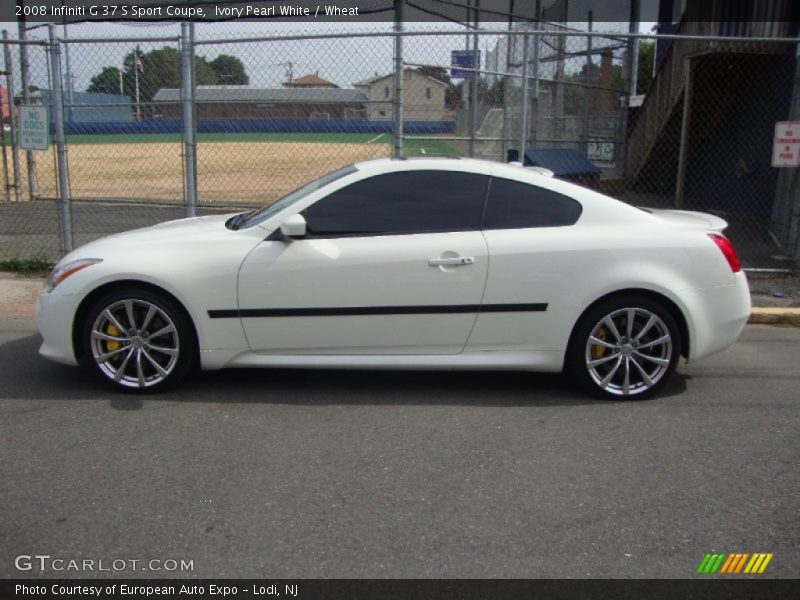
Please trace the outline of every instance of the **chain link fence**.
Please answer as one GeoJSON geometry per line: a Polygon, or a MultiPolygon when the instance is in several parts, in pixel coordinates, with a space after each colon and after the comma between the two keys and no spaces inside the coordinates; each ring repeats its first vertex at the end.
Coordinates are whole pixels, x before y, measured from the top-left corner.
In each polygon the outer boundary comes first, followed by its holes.
{"type": "Polygon", "coordinates": [[[474,157],[496,161],[515,160],[552,169],[557,175],[637,205],[707,211],[725,217],[747,268],[792,269],[797,248],[796,169],[776,169],[770,164],[774,126],[792,113],[797,41],[787,27],[747,31],[748,39],[729,39],[730,33],[687,22],[671,37],[627,34],[627,24],[492,24],[480,29],[409,28],[403,31],[321,25],[310,31],[221,37],[211,29],[184,25],[180,36],[73,38],[54,28],[32,31],[24,42],[7,37],[3,106],[5,194],[0,199],[0,259],[38,257],[55,260],[68,249],[107,234],[187,215],[232,212],[267,204],[324,173],[358,161],[391,156],[474,157]],[[47,150],[21,150],[8,127],[19,137],[23,105],[43,108],[52,138],[47,150]]]}

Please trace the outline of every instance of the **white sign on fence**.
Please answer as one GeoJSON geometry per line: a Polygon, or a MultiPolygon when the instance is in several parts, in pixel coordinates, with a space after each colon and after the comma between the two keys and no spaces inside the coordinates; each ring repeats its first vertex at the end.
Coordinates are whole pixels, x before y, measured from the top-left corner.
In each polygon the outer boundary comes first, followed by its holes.
{"type": "Polygon", "coordinates": [[[776,123],[773,146],[772,163],[772,167],[795,167],[800,166],[800,121],[784,121],[776,123]]]}
{"type": "Polygon", "coordinates": [[[41,105],[21,105],[19,108],[19,147],[28,150],[47,150],[49,142],[49,123],[48,108],[41,105]]]}

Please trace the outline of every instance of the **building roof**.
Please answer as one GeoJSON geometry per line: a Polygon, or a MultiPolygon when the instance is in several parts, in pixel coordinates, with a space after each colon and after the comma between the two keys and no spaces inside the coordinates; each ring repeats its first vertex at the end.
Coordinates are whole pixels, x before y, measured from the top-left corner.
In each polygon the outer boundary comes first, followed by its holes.
{"type": "MultiPolygon", "coordinates": [[[[75,105],[86,104],[100,104],[112,106],[125,106],[130,107],[131,103],[131,96],[103,93],[73,91],[73,101],[75,105]]],[[[43,104],[50,104],[51,90],[45,88],[41,88],[31,93],[32,100],[37,97],[38,96],[43,104]]]]}
{"type": "MultiPolygon", "coordinates": [[[[368,86],[383,79],[395,77],[393,73],[382,75],[376,75],[370,78],[354,83],[353,86],[368,86]]],[[[447,84],[435,78],[428,76],[416,69],[407,68],[403,71],[415,73],[433,82],[446,87],[447,84]]]]}
{"type": "Polygon", "coordinates": [[[290,81],[284,82],[284,87],[312,87],[335,88],[340,87],[332,82],[318,76],[318,74],[310,73],[293,79],[290,81]]]}
{"type": "MultiPolygon", "coordinates": [[[[368,100],[367,96],[362,90],[331,88],[299,88],[265,89],[245,87],[209,86],[195,88],[195,101],[200,102],[270,102],[293,103],[316,103],[320,104],[348,102],[353,103],[360,103],[368,100]]],[[[154,102],[179,102],[181,98],[180,90],[176,88],[162,88],[157,91],[153,98],[154,102]]]]}

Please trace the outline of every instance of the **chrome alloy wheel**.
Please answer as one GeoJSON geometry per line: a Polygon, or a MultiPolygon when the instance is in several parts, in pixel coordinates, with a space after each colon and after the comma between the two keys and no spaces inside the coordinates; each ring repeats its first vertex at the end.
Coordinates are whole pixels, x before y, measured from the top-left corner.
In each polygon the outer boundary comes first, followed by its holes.
{"type": "Polygon", "coordinates": [[[91,328],[90,345],[92,356],[99,368],[108,378],[123,386],[131,388],[144,388],[156,385],[165,380],[175,368],[180,352],[179,335],[174,322],[166,312],[153,303],[139,299],[123,299],[110,304],[97,315],[91,328]]]}
{"type": "Polygon", "coordinates": [[[664,321],[656,314],[643,308],[621,308],[605,316],[592,329],[585,346],[585,364],[593,381],[607,393],[618,396],[633,396],[644,393],[658,383],[669,371],[673,353],[673,341],[668,328],[664,321]]]}

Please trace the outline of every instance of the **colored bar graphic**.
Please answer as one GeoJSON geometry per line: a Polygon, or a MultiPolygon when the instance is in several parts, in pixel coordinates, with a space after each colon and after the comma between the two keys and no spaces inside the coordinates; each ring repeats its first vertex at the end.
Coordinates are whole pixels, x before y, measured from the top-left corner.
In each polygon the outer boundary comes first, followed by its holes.
{"type": "Polygon", "coordinates": [[[742,553],[741,557],[736,566],[736,568],[734,572],[738,574],[741,571],[744,566],[745,562],[749,556],[749,553],[742,553]]]}
{"type": "Polygon", "coordinates": [[[741,553],[732,553],[729,557],[725,563],[720,571],[720,573],[726,574],[733,573],[741,557],[741,553]]]}
{"type": "Polygon", "coordinates": [[[697,568],[696,573],[700,574],[705,572],[712,555],[710,553],[706,553],[703,559],[700,564],[697,568]]]}
{"type": "Polygon", "coordinates": [[[749,574],[752,572],[757,572],[758,567],[763,560],[763,554],[758,553],[754,553],[751,558],[744,571],[745,574],[749,574]]]}
{"type": "Polygon", "coordinates": [[[773,556],[773,553],[767,553],[758,571],[759,574],[763,573],[773,556]]]}
{"type": "Polygon", "coordinates": [[[753,553],[740,552],[736,553],[706,553],[696,570],[697,574],[713,574],[718,572],[721,574],[760,574],[764,572],[773,555],[772,553],[753,553]]]}
{"type": "Polygon", "coordinates": [[[709,574],[716,573],[723,561],[726,555],[725,553],[706,553],[696,571],[698,573],[709,574]]]}
{"type": "Polygon", "coordinates": [[[721,571],[719,572],[724,573],[728,572],[729,569],[731,565],[736,559],[737,555],[735,554],[730,554],[727,559],[723,565],[721,571]]]}

